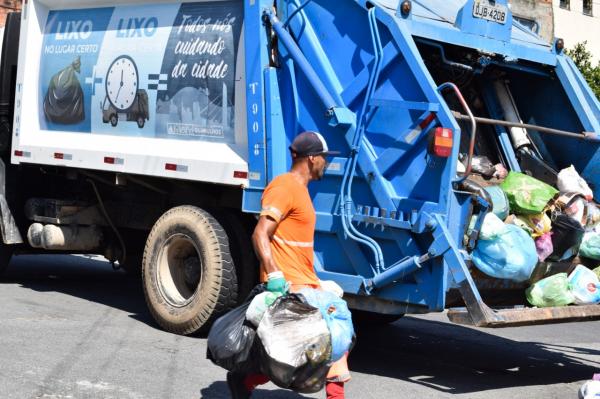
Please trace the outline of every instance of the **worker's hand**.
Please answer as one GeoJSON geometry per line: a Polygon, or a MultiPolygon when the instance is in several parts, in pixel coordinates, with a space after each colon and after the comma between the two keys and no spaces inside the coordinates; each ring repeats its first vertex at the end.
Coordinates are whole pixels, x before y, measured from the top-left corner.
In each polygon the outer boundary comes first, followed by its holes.
{"type": "Polygon", "coordinates": [[[283,274],[281,271],[277,271],[268,274],[268,277],[266,289],[271,292],[277,293],[281,293],[283,295],[287,294],[289,290],[289,284],[285,279],[283,274]]]}

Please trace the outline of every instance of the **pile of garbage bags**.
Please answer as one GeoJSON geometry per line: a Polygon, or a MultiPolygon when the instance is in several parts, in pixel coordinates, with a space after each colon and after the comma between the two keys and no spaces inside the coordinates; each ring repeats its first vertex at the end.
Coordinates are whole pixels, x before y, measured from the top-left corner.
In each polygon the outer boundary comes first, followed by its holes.
{"type": "Polygon", "coordinates": [[[306,288],[297,293],[284,295],[267,292],[258,287],[244,304],[221,317],[213,324],[208,337],[207,357],[216,364],[230,371],[245,372],[249,374],[259,373],[268,376],[272,382],[281,387],[303,393],[315,393],[323,388],[330,365],[351,350],[355,336],[350,312],[345,301],[334,293],[322,290],[306,288]]]}
{"type": "MultiPolygon", "coordinates": [[[[576,257],[600,261],[600,210],[593,200],[593,192],[572,165],[558,173],[555,187],[526,174],[511,171],[503,178],[502,174],[492,174],[493,165],[480,161],[477,165],[484,165],[483,172],[500,180],[499,184],[489,186],[485,188],[491,203],[491,209],[474,217],[471,223],[469,236],[479,227],[477,243],[472,253],[473,264],[482,272],[491,277],[519,282],[531,282],[532,272],[543,262],[572,262],[576,257]]],[[[578,265],[570,274],[564,273],[553,275],[536,282],[526,292],[527,301],[535,306],[558,306],[592,304],[600,303],[600,286],[597,275],[586,266],[578,265]]]]}

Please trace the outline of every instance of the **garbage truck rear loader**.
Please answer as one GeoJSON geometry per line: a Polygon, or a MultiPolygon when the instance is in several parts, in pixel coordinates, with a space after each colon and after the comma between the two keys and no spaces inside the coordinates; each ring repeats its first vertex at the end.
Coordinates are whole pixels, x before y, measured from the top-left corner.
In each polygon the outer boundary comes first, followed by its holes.
{"type": "Polygon", "coordinates": [[[488,327],[597,318],[600,306],[495,310],[491,306],[523,305],[525,284],[487,278],[472,267],[470,254],[477,236],[464,236],[473,215],[477,229],[490,207],[489,196],[469,179],[473,155],[483,155],[513,171],[522,171],[551,183],[557,171],[572,164],[596,190],[600,106],[571,60],[562,53],[562,42],[547,44],[514,20],[506,0],[397,1],[272,0],[120,3],[107,1],[77,2],[35,0],[25,3],[20,18],[10,17],[5,32],[2,63],[2,96],[14,89],[7,112],[14,113],[10,143],[2,143],[3,179],[1,202],[3,253],[100,253],[134,273],[141,266],[147,303],[158,324],[169,331],[189,335],[207,326],[213,318],[239,302],[257,281],[257,267],[249,240],[265,185],[292,164],[287,148],[294,136],[303,130],[318,130],[341,155],[331,160],[324,178],[310,187],[317,216],[314,265],[321,280],[334,280],[343,287],[350,305],[367,317],[391,320],[404,314],[441,311],[452,304],[467,307],[449,314],[453,321],[488,327]],[[460,157],[466,166],[457,172],[460,157]]]}

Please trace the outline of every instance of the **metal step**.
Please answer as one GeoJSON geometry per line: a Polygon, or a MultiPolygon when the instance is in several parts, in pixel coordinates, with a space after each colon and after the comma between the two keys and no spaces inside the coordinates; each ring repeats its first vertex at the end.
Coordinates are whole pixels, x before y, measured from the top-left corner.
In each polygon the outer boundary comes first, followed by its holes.
{"type": "Polygon", "coordinates": [[[450,321],[457,324],[468,325],[475,325],[478,327],[499,328],[531,325],[561,323],[581,321],[585,321],[600,320],[600,305],[587,305],[583,306],[573,306],[541,308],[523,308],[491,310],[492,315],[484,321],[480,320],[476,325],[472,320],[467,309],[452,309],[448,311],[447,316],[450,321]]]}

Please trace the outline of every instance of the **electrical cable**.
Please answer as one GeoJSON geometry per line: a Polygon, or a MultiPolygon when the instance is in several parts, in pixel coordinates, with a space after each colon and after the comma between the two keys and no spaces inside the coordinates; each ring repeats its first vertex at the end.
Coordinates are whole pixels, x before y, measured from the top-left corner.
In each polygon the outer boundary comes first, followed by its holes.
{"type": "MultiPolygon", "coordinates": [[[[113,223],[108,214],[105,207],[96,185],[92,179],[86,179],[92,186],[100,206],[102,212],[107,222],[114,232],[118,239],[122,249],[122,259],[118,262],[124,264],[126,260],[126,247],[123,239],[121,235],[113,223]]],[[[113,265],[114,268],[114,262],[113,265]]]]}

